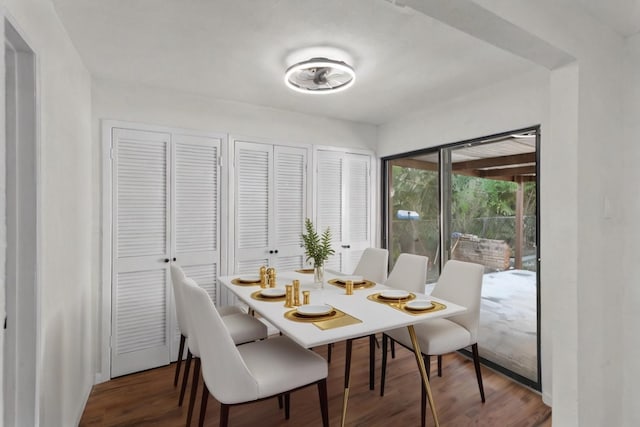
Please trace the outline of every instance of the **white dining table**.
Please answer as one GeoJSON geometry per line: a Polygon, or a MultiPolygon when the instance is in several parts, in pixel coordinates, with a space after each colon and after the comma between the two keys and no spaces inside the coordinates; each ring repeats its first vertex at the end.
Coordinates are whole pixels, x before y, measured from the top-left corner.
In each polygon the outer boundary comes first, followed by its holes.
{"type": "Polygon", "coordinates": [[[255,300],[251,295],[260,289],[259,283],[253,286],[233,284],[231,280],[251,276],[240,274],[219,277],[218,281],[253,311],[273,325],[282,333],[305,348],[309,348],[347,340],[347,362],[345,366],[345,382],[341,426],[345,425],[350,379],[351,340],[402,327],[407,327],[413,344],[416,359],[427,394],[429,404],[436,426],[439,425],[435,407],[424,363],[413,325],[431,319],[447,317],[466,311],[466,308],[441,299],[426,296],[422,294],[416,294],[416,298],[424,297],[445,305],[445,308],[437,311],[425,311],[417,315],[404,312],[390,306],[370,300],[368,296],[390,288],[381,284],[365,289],[355,289],[352,295],[347,295],[344,288],[327,283],[331,278],[340,278],[340,273],[325,272],[325,281],[322,286],[313,282],[313,275],[294,271],[277,272],[276,287],[283,288],[295,279],[300,280],[300,291],[310,290],[310,304],[327,304],[361,321],[360,323],[323,330],[311,323],[296,322],[286,318],[285,313],[293,309],[284,305],[284,301],[255,300]]]}

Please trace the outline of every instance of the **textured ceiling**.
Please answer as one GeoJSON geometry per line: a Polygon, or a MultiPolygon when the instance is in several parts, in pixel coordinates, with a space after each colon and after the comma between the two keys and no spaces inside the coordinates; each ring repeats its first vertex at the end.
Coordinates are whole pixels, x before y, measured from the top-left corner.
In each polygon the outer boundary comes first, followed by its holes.
{"type": "Polygon", "coordinates": [[[259,0],[175,1],[171,0],[54,0],[58,12],[82,58],[94,76],[203,94],[217,98],[318,115],[375,124],[385,123],[408,113],[528,71],[536,65],[458,31],[409,8],[402,8],[383,0],[259,0]],[[298,50],[315,46],[327,46],[347,51],[358,76],[355,86],[343,93],[317,96],[296,93],[286,88],[282,81],[288,58],[298,50]]]}

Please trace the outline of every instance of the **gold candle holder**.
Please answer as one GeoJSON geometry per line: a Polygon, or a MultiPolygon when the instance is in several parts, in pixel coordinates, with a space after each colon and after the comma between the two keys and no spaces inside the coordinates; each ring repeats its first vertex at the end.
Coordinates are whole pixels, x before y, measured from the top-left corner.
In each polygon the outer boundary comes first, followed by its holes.
{"type": "Polygon", "coordinates": [[[304,291],[302,292],[303,296],[303,304],[306,305],[310,304],[310,291],[304,291]]]}
{"type": "Polygon", "coordinates": [[[260,287],[263,289],[267,287],[267,282],[268,278],[267,273],[267,269],[265,266],[261,266],[259,270],[260,280],[260,287]]]}
{"type": "Polygon", "coordinates": [[[300,306],[300,284],[299,280],[295,279],[293,281],[293,302],[294,306],[300,306]]]}
{"type": "Polygon", "coordinates": [[[276,272],[275,268],[268,268],[267,271],[269,277],[268,282],[269,287],[273,288],[276,287],[276,272]]]}
{"type": "Polygon", "coordinates": [[[347,280],[345,285],[346,291],[346,295],[353,295],[353,281],[351,280],[347,280]]]}
{"type": "Polygon", "coordinates": [[[284,306],[288,308],[294,307],[293,306],[293,300],[292,296],[293,292],[293,286],[291,285],[285,285],[285,302],[284,306]]]}

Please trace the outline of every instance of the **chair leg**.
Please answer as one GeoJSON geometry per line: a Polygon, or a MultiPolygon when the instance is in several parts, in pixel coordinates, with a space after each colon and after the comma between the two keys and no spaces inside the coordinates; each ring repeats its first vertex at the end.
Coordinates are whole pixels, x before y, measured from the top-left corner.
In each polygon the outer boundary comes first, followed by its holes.
{"type": "Polygon", "coordinates": [[[186,362],[185,366],[185,370],[182,383],[181,390],[179,398],[179,404],[180,408],[182,406],[186,390],[190,369],[192,358],[192,353],[188,350],[186,362]]]}
{"type": "Polygon", "coordinates": [[[438,355],[437,358],[438,377],[442,377],[442,355],[438,355]]]}
{"type": "Polygon", "coordinates": [[[481,400],[484,404],[485,400],[485,397],[482,379],[480,364],[478,349],[477,343],[472,345],[472,350],[477,380],[481,396],[481,400]]]}
{"type": "Polygon", "coordinates": [[[323,427],[329,427],[328,408],[328,404],[327,385],[326,378],[318,382],[318,391],[320,402],[322,418],[323,423],[323,427]]]}
{"type": "Polygon", "coordinates": [[[186,427],[190,427],[196,398],[199,379],[201,362],[200,358],[194,358],[194,367],[191,392],[188,410],[187,414],[187,418],[186,427]]]}
{"type": "Polygon", "coordinates": [[[381,379],[380,392],[380,396],[384,396],[384,391],[386,375],[387,355],[387,348],[389,339],[387,335],[383,333],[382,340],[382,354],[381,379]]]}
{"type": "Polygon", "coordinates": [[[428,380],[429,379],[430,379],[431,364],[431,360],[429,355],[424,355],[423,353],[423,358],[426,370],[428,380]]]}
{"type": "Polygon", "coordinates": [[[184,349],[186,338],[185,336],[181,334],[180,339],[179,349],[174,380],[174,387],[176,387],[178,382],[181,366],[184,349]]]}
{"type": "Polygon", "coordinates": [[[332,353],[333,344],[332,343],[327,345],[327,359],[328,363],[331,363],[332,353]]]}
{"type": "Polygon", "coordinates": [[[285,419],[288,420],[290,419],[290,393],[285,393],[284,396],[284,403],[285,415],[285,419]]]}
{"type": "Polygon", "coordinates": [[[277,397],[279,409],[283,409],[283,397],[282,395],[278,395],[278,397],[277,397]]]}
{"type": "Polygon", "coordinates": [[[375,387],[375,352],[376,338],[374,334],[370,334],[369,337],[369,362],[370,366],[369,379],[369,389],[374,391],[375,387]]]}
{"type": "MultiPolygon", "coordinates": [[[[201,401],[199,420],[198,427],[203,427],[209,395],[209,391],[205,381],[203,381],[203,389],[201,401]]],[[[227,408],[227,423],[228,421],[228,406],[227,408]]],[[[221,419],[222,417],[222,409],[221,411],[221,419]]],[[[222,426],[222,418],[221,422],[220,426],[222,426]]]]}
{"type": "Polygon", "coordinates": [[[228,425],[229,412],[230,406],[225,404],[221,404],[220,412],[220,416],[219,427],[227,427],[228,425]]]}
{"type": "Polygon", "coordinates": [[[426,390],[424,386],[424,382],[421,385],[421,427],[425,427],[426,425],[426,403],[427,397],[426,390]]]}

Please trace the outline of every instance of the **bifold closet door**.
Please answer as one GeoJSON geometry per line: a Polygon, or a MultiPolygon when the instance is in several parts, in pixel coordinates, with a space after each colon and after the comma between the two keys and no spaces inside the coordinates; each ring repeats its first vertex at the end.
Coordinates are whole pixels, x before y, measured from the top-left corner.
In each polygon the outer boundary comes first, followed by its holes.
{"type": "Polygon", "coordinates": [[[170,285],[168,273],[170,258],[170,220],[170,177],[169,170],[171,137],[169,133],[153,132],[114,128],[112,136],[113,169],[112,200],[113,217],[112,242],[112,313],[111,376],[113,377],[169,363],[170,353],[169,333],[170,323],[170,285]]]}
{"type": "Polygon", "coordinates": [[[335,254],[327,263],[327,267],[348,273],[352,272],[360,258],[364,249],[372,245],[371,226],[371,156],[363,154],[349,153],[327,150],[317,150],[317,220],[319,232],[330,226],[335,254]]]}
{"type": "Polygon", "coordinates": [[[112,316],[111,377],[164,365],[176,358],[180,333],[177,326],[169,270],[170,264],[175,262],[183,268],[186,274],[207,291],[215,303],[217,298],[217,280],[220,261],[219,244],[220,154],[222,138],[115,128],[112,136],[113,166],[112,316]]]}
{"type": "MultiPolygon", "coordinates": [[[[221,139],[212,137],[172,134],[173,151],[172,174],[174,182],[172,196],[172,260],[182,267],[188,277],[194,279],[199,286],[205,289],[215,303],[218,298],[217,282],[220,260],[219,240],[220,224],[219,206],[220,194],[220,171],[219,164],[221,139]]],[[[171,343],[171,360],[176,360],[180,334],[175,321],[173,327],[174,332],[171,343]]]]}
{"type": "Polygon", "coordinates": [[[296,269],[302,267],[304,251],[300,244],[304,220],[307,212],[308,148],[293,147],[243,141],[236,141],[234,159],[235,175],[235,226],[234,273],[256,273],[261,265],[267,265],[282,269],[296,269]]]}

